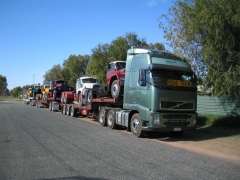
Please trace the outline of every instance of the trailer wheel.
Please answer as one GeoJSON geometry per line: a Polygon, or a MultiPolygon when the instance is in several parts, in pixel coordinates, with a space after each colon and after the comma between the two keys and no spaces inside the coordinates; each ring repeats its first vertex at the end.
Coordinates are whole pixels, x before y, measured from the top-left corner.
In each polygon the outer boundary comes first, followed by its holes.
{"type": "Polygon", "coordinates": [[[63,110],[62,110],[64,115],[66,115],[66,105],[63,105],[63,110]]]}
{"type": "Polygon", "coordinates": [[[73,106],[70,108],[70,112],[72,113],[70,113],[71,117],[76,117],[76,110],[73,106]]]}
{"type": "Polygon", "coordinates": [[[66,106],[66,115],[70,116],[70,106],[66,106]]]}
{"type": "Polygon", "coordinates": [[[102,109],[99,111],[98,120],[100,124],[100,125],[105,126],[107,125],[106,116],[105,115],[105,111],[106,110],[102,109]]]}
{"type": "Polygon", "coordinates": [[[131,128],[131,132],[137,137],[142,137],[145,133],[142,129],[142,121],[140,117],[139,113],[137,113],[133,115],[131,119],[131,126],[130,124],[131,128]]]}
{"type": "Polygon", "coordinates": [[[116,121],[114,115],[114,111],[112,110],[110,110],[107,115],[107,126],[112,129],[116,129],[117,126],[116,121]]]}
{"type": "Polygon", "coordinates": [[[54,109],[54,105],[53,102],[51,106],[52,110],[50,110],[54,112],[55,110],[54,109]]]}
{"type": "Polygon", "coordinates": [[[49,105],[49,110],[52,111],[52,102],[50,102],[49,105]]]}

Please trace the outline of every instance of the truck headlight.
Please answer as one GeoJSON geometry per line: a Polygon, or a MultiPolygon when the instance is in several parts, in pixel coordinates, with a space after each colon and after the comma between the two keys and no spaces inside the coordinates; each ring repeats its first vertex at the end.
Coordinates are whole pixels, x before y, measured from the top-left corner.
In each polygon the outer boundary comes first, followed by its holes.
{"type": "Polygon", "coordinates": [[[159,114],[160,113],[154,113],[153,116],[154,124],[156,125],[160,125],[160,118],[158,117],[160,117],[159,114]]]}

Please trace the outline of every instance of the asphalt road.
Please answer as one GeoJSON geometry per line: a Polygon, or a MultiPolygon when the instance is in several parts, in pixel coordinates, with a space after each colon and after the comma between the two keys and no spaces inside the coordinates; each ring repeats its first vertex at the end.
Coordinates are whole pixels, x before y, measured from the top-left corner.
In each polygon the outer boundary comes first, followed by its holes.
{"type": "Polygon", "coordinates": [[[27,105],[20,101],[14,101],[10,102],[0,102],[0,179],[5,180],[18,179],[22,180],[35,179],[48,179],[52,180],[63,179],[149,179],[205,179],[239,179],[240,175],[240,164],[235,163],[205,155],[198,154],[166,145],[148,138],[136,138],[133,135],[122,130],[112,130],[106,127],[102,127],[96,123],[89,123],[93,120],[84,121],[79,118],[73,118],[56,112],[52,112],[47,109],[41,109],[27,105]]]}

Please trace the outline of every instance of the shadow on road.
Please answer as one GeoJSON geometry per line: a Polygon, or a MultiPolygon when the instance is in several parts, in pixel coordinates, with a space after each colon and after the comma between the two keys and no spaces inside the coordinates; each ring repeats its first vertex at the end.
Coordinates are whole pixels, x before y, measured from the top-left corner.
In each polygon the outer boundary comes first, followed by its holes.
{"type": "Polygon", "coordinates": [[[144,138],[155,139],[162,141],[168,142],[185,141],[201,141],[219,138],[224,137],[228,137],[238,135],[240,135],[240,129],[238,128],[227,128],[219,127],[206,126],[202,127],[197,127],[196,130],[192,131],[187,131],[183,134],[179,136],[175,135],[172,135],[172,134],[168,132],[156,133],[147,133],[147,136],[144,138]]]}
{"type": "Polygon", "coordinates": [[[39,179],[35,179],[38,180],[108,180],[104,178],[95,178],[91,177],[79,176],[73,176],[71,177],[61,177],[53,178],[39,179]]]}

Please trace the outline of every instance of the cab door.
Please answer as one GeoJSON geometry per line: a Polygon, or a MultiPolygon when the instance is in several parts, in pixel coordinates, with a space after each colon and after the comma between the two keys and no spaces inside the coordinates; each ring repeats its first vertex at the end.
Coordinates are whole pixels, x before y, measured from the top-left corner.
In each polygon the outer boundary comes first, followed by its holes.
{"type": "Polygon", "coordinates": [[[147,120],[148,114],[147,114],[150,108],[151,104],[151,99],[150,84],[150,74],[149,70],[140,70],[139,73],[137,88],[136,93],[137,91],[136,98],[136,104],[138,104],[138,111],[140,112],[141,116],[141,118],[147,120]]]}

